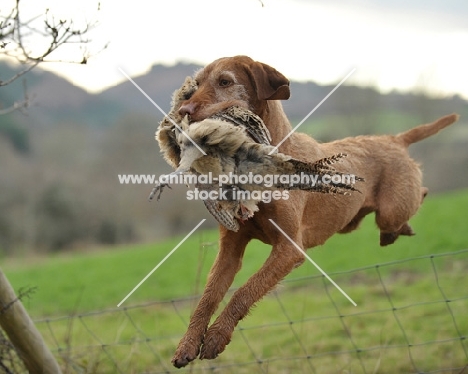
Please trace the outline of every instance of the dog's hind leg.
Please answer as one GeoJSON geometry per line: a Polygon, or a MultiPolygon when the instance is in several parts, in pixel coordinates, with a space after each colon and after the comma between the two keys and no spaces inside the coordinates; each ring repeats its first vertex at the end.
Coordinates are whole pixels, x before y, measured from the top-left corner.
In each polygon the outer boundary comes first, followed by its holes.
{"type": "Polygon", "coordinates": [[[429,191],[427,187],[421,187],[421,204],[422,204],[429,191]]]}
{"type": "Polygon", "coordinates": [[[402,225],[400,229],[394,232],[381,232],[380,235],[380,245],[383,246],[393,244],[400,235],[412,236],[415,235],[415,234],[411,227],[408,223],[406,223],[402,225]]]}
{"type": "Polygon", "coordinates": [[[337,232],[342,234],[352,232],[350,231],[356,230],[359,226],[364,217],[374,211],[374,209],[369,207],[364,207],[366,208],[361,208],[354,218],[344,227],[339,231],[337,232]]]}
{"type": "MultiPolygon", "coordinates": [[[[416,235],[407,221],[396,231],[390,232],[385,232],[381,231],[380,236],[380,245],[385,246],[391,244],[393,244],[400,235],[411,236],[416,235]]],[[[422,186],[420,190],[421,195],[421,199],[420,203],[422,204],[424,199],[428,193],[428,188],[422,186]]]]}

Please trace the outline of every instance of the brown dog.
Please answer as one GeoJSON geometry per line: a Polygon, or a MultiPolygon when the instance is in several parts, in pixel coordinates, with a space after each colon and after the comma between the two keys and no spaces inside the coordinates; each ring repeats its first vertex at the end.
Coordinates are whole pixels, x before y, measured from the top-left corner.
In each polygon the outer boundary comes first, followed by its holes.
{"type": "MultiPolygon", "coordinates": [[[[347,233],[357,228],[361,220],[369,213],[375,212],[377,225],[380,230],[380,245],[392,244],[400,235],[414,235],[407,221],[415,214],[428,190],[421,186],[422,174],[417,164],[409,156],[407,149],[409,145],[428,137],[456,121],[458,116],[454,114],[442,118],[433,123],[420,126],[395,136],[362,136],[321,144],[305,134],[295,133],[282,143],[279,151],[300,160],[313,161],[342,152],[349,156],[335,168],[341,171],[364,177],[365,181],[359,183],[358,188],[363,193],[353,193],[349,196],[320,194],[297,191],[291,192],[289,200],[277,200],[268,204],[260,203],[260,210],[235,233],[220,226],[220,247],[218,255],[210,272],[204,292],[191,318],[187,332],[181,340],[172,361],[176,367],[183,367],[200,355],[201,359],[213,359],[225,349],[238,322],[245,317],[252,306],[277,285],[279,281],[304,261],[304,257],[291,243],[268,219],[275,221],[278,226],[304,250],[322,244],[335,233],[347,233]],[[272,245],[272,251],[260,270],[235,292],[228,304],[212,325],[208,328],[210,320],[233,281],[235,275],[241,266],[243,254],[247,244],[253,238],[272,245]]],[[[271,67],[245,56],[218,59],[201,70],[194,76],[199,88],[178,110],[181,115],[189,114],[192,121],[200,121],[232,105],[240,102],[261,117],[271,133],[273,146],[280,143],[292,129],[278,100],[289,99],[289,81],[280,73],[271,67]]]]}

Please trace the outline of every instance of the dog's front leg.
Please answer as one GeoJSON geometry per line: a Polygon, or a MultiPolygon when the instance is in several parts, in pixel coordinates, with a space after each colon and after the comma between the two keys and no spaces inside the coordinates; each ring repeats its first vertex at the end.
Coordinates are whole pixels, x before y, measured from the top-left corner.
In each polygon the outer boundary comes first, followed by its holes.
{"type": "Polygon", "coordinates": [[[293,246],[288,242],[283,241],[280,244],[274,245],[270,255],[259,271],[252,276],[243,286],[236,291],[228,304],[216,320],[210,327],[205,334],[204,341],[200,355],[200,359],[214,359],[225,349],[226,345],[230,342],[233,331],[239,321],[245,317],[251,307],[278,284],[278,282],[304,261],[304,256],[293,246]]]}
{"type": "Polygon", "coordinates": [[[179,368],[185,366],[198,356],[205,332],[212,316],[234,280],[235,275],[241,267],[242,259],[249,238],[221,228],[220,247],[217,257],[210,271],[207,283],[202,296],[190,320],[188,329],[184,336],[181,340],[175,353],[172,359],[173,365],[179,368]]]}

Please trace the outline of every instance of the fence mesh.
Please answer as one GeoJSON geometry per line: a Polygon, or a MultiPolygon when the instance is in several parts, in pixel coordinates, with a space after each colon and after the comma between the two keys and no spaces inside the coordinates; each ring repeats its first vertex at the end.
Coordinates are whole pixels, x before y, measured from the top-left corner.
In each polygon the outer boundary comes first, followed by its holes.
{"type": "Polygon", "coordinates": [[[355,308],[322,275],[285,280],[280,287],[264,298],[245,320],[240,322],[227,349],[215,360],[196,360],[185,369],[175,369],[170,363],[173,352],[187,327],[189,318],[198,297],[170,300],[60,317],[39,319],[35,322],[66,373],[170,373],[174,372],[207,373],[284,373],[299,372],[322,373],[468,373],[468,280],[468,250],[412,258],[329,274],[359,304],[355,308]]]}

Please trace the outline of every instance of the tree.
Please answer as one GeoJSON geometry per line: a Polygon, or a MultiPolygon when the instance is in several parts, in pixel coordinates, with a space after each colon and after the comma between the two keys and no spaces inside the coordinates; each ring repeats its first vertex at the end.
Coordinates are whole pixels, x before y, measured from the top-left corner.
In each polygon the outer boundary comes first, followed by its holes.
{"type": "MultiPolygon", "coordinates": [[[[85,64],[90,56],[86,49],[82,47],[90,42],[86,35],[97,23],[86,23],[83,27],[76,26],[72,20],[56,19],[47,9],[44,14],[24,20],[21,16],[20,0],[16,0],[12,9],[6,14],[0,14],[0,54],[17,60],[23,67],[9,77],[0,77],[0,86],[7,86],[29,72],[41,63],[48,61],[53,61],[55,51],[67,44],[74,44],[79,47],[83,57],[77,61],[66,61],[85,64]],[[38,39],[44,42],[42,50],[36,51],[32,47],[32,42],[38,39]],[[42,28],[37,27],[40,23],[42,28]]],[[[0,325],[4,330],[30,373],[62,373],[55,359],[46,346],[40,334],[35,327],[7,279],[0,268],[0,325]]],[[[24,82],[24,97],[7,108],[0,108],[0,114],[6,114],[16,110],[27,108],[30,103],[24,82]]],[[[8,133],[16,143],[21,141],[21,134],[10,129],[8,133]]],[[[60,213],[68,219],[70,214],[66,207],[60,213]]],[[[49,203],[52,209],[54,208],[53,203],[49,203]]]]}
{"type": "MultiPolygon", "coordinates": [[[[0,55],[12,58],[21,64],[22,68],[12,76],[6,77],[0,77],[0,87],[8,85],[21,77],[43,62],[62,62],[86,64],[91,54],[86,47],[90,42],[88,36],[91,30],[97,26],[97,22],[88,22],[83,25],[76,25],[72,19],[57,19],[50,10],[46,9],[44,14],[38,15],[24,20],[21,15],[20,0],[16,0],[15,4],[10,11],[4,14],[0,10],[0,55]],[[66,45],[72,45],[80,50],[81,58],[74,60],[55,60],[56,51],[66,45]],[[31,46],[37,46],[37,39],[41,39],[42,46],[38,51],[31,46]]],[[[26,86],[24,83],[24,97],[7,108],[0,108],[0,114],[5,114],[20,109],[28,107],[30,101],[27,94],[26,86]]],[[[96,9],[100,10],[99,2],[96,9]]]]}

